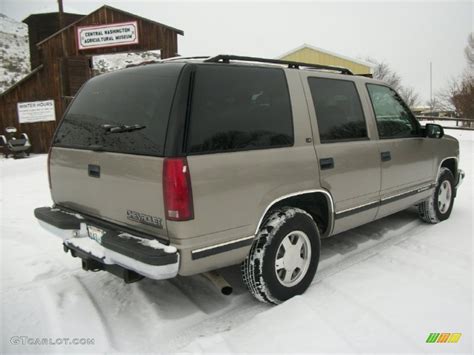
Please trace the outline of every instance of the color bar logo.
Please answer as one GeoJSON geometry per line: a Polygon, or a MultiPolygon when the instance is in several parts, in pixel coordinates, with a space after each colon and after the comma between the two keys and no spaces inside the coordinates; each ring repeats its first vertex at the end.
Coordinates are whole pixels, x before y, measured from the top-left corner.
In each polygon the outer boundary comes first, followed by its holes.
{"type": "Polygon", "coordinates": [[[462,335],[462,333],[430,333],[427,339],[426,338],[426,343],[458,343],[462,335]]]}

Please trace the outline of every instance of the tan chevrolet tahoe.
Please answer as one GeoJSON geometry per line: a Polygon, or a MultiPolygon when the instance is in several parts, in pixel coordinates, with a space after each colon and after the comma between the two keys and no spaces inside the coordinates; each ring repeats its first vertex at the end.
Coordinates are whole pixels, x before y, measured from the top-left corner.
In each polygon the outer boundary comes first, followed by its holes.
{"type": "Polygon", "coordinates": [[[35,214],[41,225],[62,238],[64,250],[81,259],[84,270],[106,270],[131,283],[145,277],[158,280],[201,273],[241,263],[244,283],[258,300],[277,304],[305,291],[313,280],[319,262],[320,240],[416,205],[423,222],[436,223],[449,218],[458,187],[465,174],[458,168],[459,145],[457,140],[444,134],[442,127],[431,123],[422,127],[396,92],[383,82],[355,75],[343,68],[258,58],[221,55],[207,58],[181,58],[143,65],[97,76],[87,82],[73,100],[56,132],[48,160],[50,188],[54,206],[37,208],[35,214]]]}

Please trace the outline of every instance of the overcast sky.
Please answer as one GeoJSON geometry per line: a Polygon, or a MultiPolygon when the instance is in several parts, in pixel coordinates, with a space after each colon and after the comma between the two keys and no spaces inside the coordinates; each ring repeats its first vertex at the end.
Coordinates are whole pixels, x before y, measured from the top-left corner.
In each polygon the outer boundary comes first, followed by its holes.
{"type": "MultiPolygon", "coordinates": [[[[472,1],[452,1],[434,2],[430,1],[366,2],[351,1],[271,2],[243,2],[229,1],[213,2],[193,1],[189,2],[91,0],[63,0],[66,11],[86,14],[105,4],[119,8],[183,30],[184,37],[179,36],[179,53],[183,55],[202,55],[226,53],[268,57],[276,57],[304,43],[309,44],[351,57],[363,59],[369,56],[388,63],[402,76],[404,86],[414,86],[425,102],[429,97],[429,62],[433,62],[433,86],[435,91],[443,87],[450,78],[460,74],[466,65],[463,51],[466,45],[468,33],[474,31],[473,25],[474,9],[472,1]]],[[[20,21],[30,14],[53,11],[57,8],[57,0],[0,0],[0,12],[20,21]]]]}

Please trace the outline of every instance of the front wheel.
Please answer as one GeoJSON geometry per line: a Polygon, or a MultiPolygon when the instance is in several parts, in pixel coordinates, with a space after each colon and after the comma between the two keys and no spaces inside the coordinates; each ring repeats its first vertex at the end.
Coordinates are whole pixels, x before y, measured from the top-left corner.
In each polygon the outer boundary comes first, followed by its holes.
{"type": "Polygon", "coordinates": [[[296,295],[302,294],[309,286],[315,275],[319,260],[320,250],[320,239],[318,229],[312,217],[304,211],[297,208],[286,207],[271,214],[259,231],[248,255],[242,265],[242,273],[244,282],[249,290],[258,300],[269,303],[278,304],[296,295]]]}
{"type": "Polygon", "coordinates": [[[451,213],[453,207],[455,192],[455,181],[452,172],[446,168],[441,168],[436,187],[431,197],[418,205],[419,215],[422,220],[427,223],[435,224],[441,221],[448,219],[451,213]]]}

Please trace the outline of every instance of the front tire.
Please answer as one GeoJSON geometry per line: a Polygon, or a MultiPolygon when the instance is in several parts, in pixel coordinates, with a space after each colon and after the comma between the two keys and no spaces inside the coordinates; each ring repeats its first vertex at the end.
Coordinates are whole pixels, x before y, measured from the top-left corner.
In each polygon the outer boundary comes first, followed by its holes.
{"type": "Polygon", "coordinates": [[[278,304],[296,295],[302,294],[311,284],[317,269],[320,253],[320,238],[318,229],[312,217],[302,209],[287,207],[280,210],[275,211],[268,217],[258,233],[247,258],[243,261],[242,268],[243,280],[250,292],[260,301],[269,303],[278,304]]]}
{"type": "Polygon", "coordinates": [[[451,171],[446,168],[441,168],[437,184],[432,196],[418,205],[419,216],[425,223],[435,224],[440,222],[449,218],[454,204],[455,188],[455,180],[451,171]]]}

